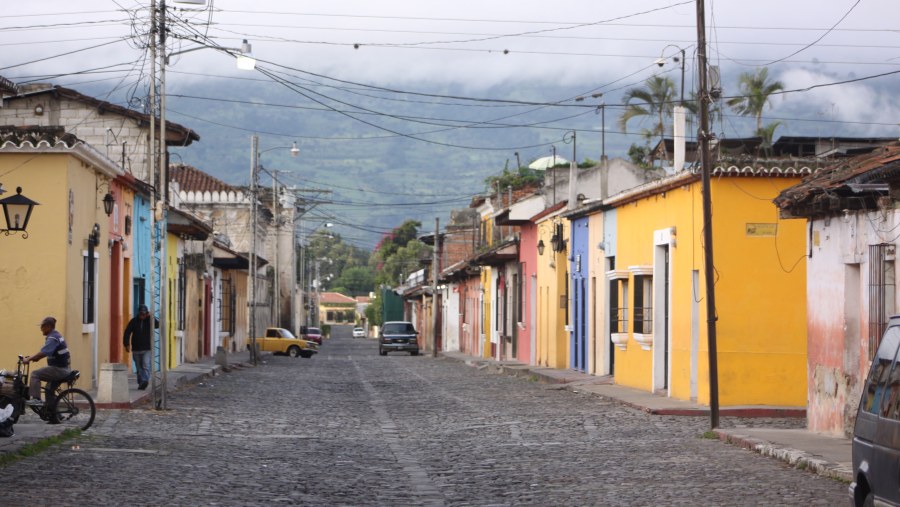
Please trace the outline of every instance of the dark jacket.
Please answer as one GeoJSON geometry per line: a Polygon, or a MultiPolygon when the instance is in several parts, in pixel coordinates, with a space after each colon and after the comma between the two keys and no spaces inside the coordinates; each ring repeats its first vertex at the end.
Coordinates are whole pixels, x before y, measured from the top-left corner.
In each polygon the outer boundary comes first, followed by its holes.
{"type": "Polygon", "coordinates": [[[158,320],[149,316],[143,320],[138,317],[132,318],[125,329],[123,339],[124,346],[131,346],[131,350],[136,351],[146,351],[151,350],[151,340],[152,334],[150,324],[151,318],[155,323],[155,328],[159,328],[159,324],[158,320]]]}

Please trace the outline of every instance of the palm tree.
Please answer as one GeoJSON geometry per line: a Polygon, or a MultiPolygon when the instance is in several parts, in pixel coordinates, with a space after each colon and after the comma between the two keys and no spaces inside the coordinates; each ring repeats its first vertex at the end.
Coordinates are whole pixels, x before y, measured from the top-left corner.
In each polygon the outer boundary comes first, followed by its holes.
{"type": "Polygon", "coordinates": [[[729,99],[726,103],[739,114],[743,116],[756,116],[756,132],[762,131],[762,114],[772,94],[784,89],[783,83],[779,81],[770,81],[768,75],[768,69],[764,67],[759,69],[754,73],[742,73],[739,77],[739,90],[740,96],[729,99]]]}
{"type": "Polygon", "coordinates": [[[654,136],[663,136],[666,129],[666,120],[672,116],[672,109],[675,103],[676,88],[673,81],[669,77],[653,76],[646,80],[643,87],[632,88],[626,91],[624,97],[626,107],[618,122],[619,127],[623,132],[627,132],[627,124],[630,119],[642,116],[655,116],[658,120],[652,129],[644,129],[643,133],[648,139],[654,136]]]}
{"type": "Polygon", "coordinates": [[[767,157],[771,156],[772,147],[773,145],[774,133],[777,128],[782,125],[782,122],[776,121],[765,126],[757,131],[757,134],[762,140],[760,147],[761,150],[765,155],[767,157]]]}

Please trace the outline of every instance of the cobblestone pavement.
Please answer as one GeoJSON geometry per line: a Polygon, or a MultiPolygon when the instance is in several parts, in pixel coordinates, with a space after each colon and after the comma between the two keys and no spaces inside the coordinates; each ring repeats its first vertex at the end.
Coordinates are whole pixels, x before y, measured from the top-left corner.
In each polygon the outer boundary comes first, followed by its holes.
{"type": "MultiPolygon", "coordinates": [[[[79,439],[8,465],[0,473],[8,480],[3,505],[434,505],[573,505],[847,505],[846,485],[701,436],[708,423],[705,418],[652,416],[606,400],[508,376],[488,373],[452,360],[394,354],[378,357],[375,340],[332,338],[313,359],[269,357],[263,365],[218,376],[169,396],[169,410],[100,411],[96,425],[79,439]]],[[[748,421],[726,420],[727,425],[742,425],[748,421]]]]}

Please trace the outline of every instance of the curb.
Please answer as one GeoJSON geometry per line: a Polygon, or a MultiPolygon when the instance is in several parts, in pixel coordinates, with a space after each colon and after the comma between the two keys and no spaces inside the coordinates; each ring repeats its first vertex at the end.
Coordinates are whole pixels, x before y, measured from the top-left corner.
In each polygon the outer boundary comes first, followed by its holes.
{"type": "Polygon", "coordinates": [[[713,430],[721,441],[733,445],[758,453],[764,456],[774,458],[787,463],[796,468],[809,470],[811,472],[850,484],[853,479],[853,472],[851,467],[827,461],[801,450],[773,445],[769,442],[754,438],[746,435],[732,434],[725,430],[713,430]]]}

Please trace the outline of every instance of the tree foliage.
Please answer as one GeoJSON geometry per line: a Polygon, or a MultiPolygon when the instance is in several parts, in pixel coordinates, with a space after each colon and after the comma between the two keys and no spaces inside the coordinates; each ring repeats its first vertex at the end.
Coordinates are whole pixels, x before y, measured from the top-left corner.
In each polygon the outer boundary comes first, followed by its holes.
{"type": "Polygon", "coordinates": [[[623,132],[627,132],[627,124],[632,118],[651,117],[655,118],[655,123],[651,129],[643,129],[643,134],[648,140],[654,137],[662,137],[666,131],[667,124],[672,115],[672,109],[675,103],[676,88],[674,83],[670,78],[661,76],[654,76],[647,79],[642,87],[631,88],[624,93],[624,101],[626,106],[624,111],[617,121],[623,132]]]}
{"type": "Polygon", "coordinates": [[[521,167],[514,171],[504,168],[500,174],[485,178],[485,184],[490,188],[495,190],[499,189],[504,190],[509,188],[516,189],[532,184],[540,183],[544,177],[538,171],[530,169],[526,167],[521,167]]]}
{"type": "Polygon", "coordinates": [[[739,77],[739,90],[740,96],[734,97],[727,101],[727,105],[742,116],[753,116],[756,120],[756,132],[763,131],[762,115],[767,105],[770,105],[770,97],[775,93],[784,89],[783,82],[770,80],[768,74],[768,68],[764,67],[759,69],[754,73],[744,72],[739,77]]]}
{"type": "Polygon", "coordinates": [[[411,273],[421,268],[421,259],[425,256],[430,255],[431,248],[417,239],[419,227],[422,223],[412,220],[407,220],[382,239],[371,256],[369,264],[375,271],[375,285],[398,286],[411,273]]]}

